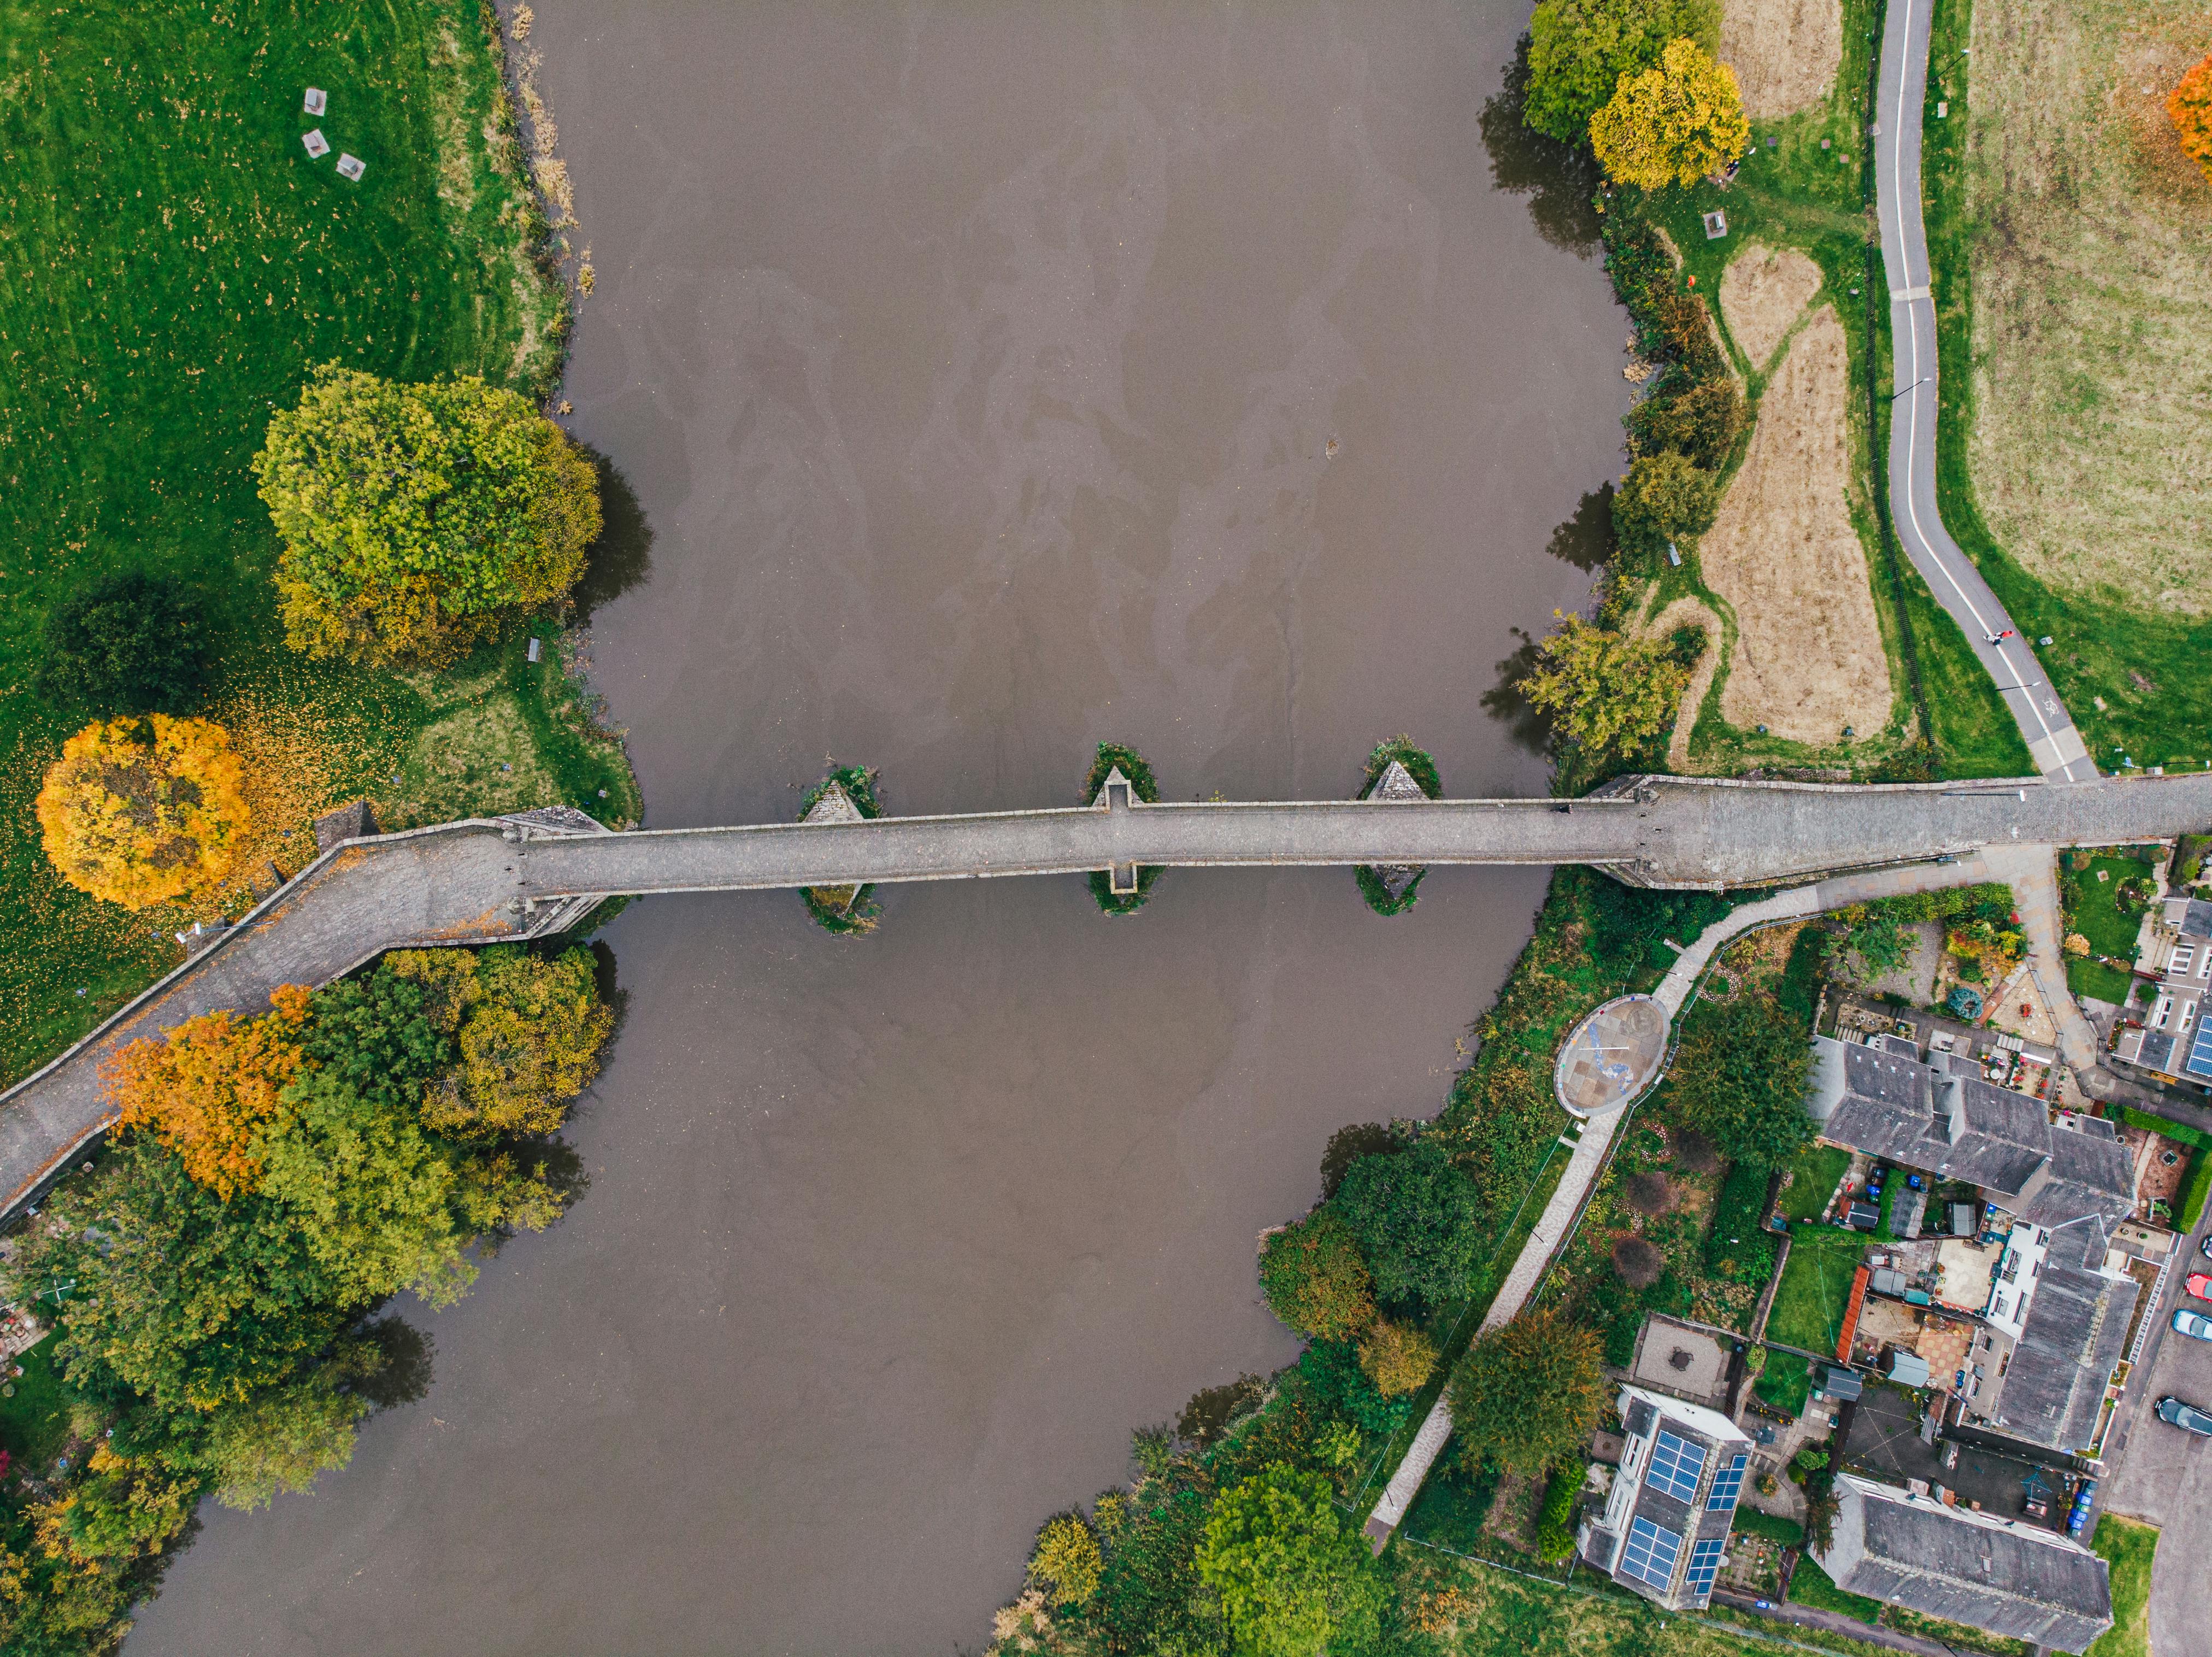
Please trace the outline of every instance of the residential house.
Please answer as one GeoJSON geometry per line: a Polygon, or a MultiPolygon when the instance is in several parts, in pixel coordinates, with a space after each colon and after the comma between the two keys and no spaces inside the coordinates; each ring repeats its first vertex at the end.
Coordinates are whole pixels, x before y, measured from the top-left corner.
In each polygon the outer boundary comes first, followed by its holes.
{"type": "Polygon", "coordinates": [[[1727,1416],[1711,1408],[1627,1386],[1619,1394],[1626,1446],[1602,1514],[1583,1521],[1577,1541],[1583,1558],[1620,1584],[1671,1610],[1705,1608],[1721,1565],[1753,1441],[1727,1416]]]}
{"type": "Polygon", "coordinates": [[[2166,899],[2152,928],[2149,945],[2136,970],[2149,972],[2154,996],[2137,1023],[2124,1025],[2112,1053],[2116,1059],[2162,1076],[2202,1087],[2212,1084],[2212,904],[2192,897],[2166,899]]]}

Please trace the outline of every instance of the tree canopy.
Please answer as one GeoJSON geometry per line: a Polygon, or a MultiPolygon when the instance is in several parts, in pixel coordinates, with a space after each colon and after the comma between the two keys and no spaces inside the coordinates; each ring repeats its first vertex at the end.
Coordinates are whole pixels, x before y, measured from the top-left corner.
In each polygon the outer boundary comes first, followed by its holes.
{"type": "Polygon", "coordinates": [[[1374,1325],[1359,1347],[1360,1367],[1379,1393],[1387,1398],[1413,1392],[1426,1384],[1433,1372],[1439,1355],[1435,1345],[1421,1330],[1408,1322],[1381,1318],[1374,1325]]]}
{"type": "Polygon", "coordinates": [[[298,1026],[304,1021],[307,992],[296,986],[282,986],[271,997],[280,1010],[259,1018],[242,1019],[228,1010],[214,1012],[175,1026],[161,1039],[135,1041],[103,1065],[100,1076],[124,1130],[147,1129],[179,1157],[186,1174],[223,1197],[259,1185],[264,1134],[279,1110],[279,1093],[302,1063],[298,1026]]]}
{"type": "Polygon", "coordinates": [[[1704,533],[1714,521],[1718,502],[1717,479],[1684,452],[1665,449],[1638,455],[1613,500],[1615,530],[1624,546],[1654,556],[1662,551],[1670,541],[1704,533]]]}
{"type": "Polygon", "coordinates": [[[1536,668],[1516,686],[1531,704],[1548,716],[1557,734],[1583,751],[1594,762],[1634,753],[1671,728],[1689,677],[1666,640],[1634,638],[1573,616],[1563,616],[1560,627],[1538,645],[1536,668]]]}
{"type": "Polygon", "coordinates": [[[177,716],[190,713],[204,697],[208,676],[204,613],[193,592],[174,581],[135,570],[99,576],[69,594],[47,616],[32,683],[41,698],[58,707],[82,709],[97,717],[153,713],[177,716]]]}
{"type": "Polygon", "coordinates": [[[1668,41],[1683,36],[1711,44],[1717,40],[1719,24],[1718,0],[1540,0],[1529,20],[1529,79],[1523,118],[1528,125],[1561,143],[1579,145],[1588,138],[1591,118],[1613,96],[1619,80],[1654,65],[1668,41]]]}
{"type": "Polygon", "coordinates": [[[2212,180],[2212,53],[2186,71],[2169,95],[2165,106],[2185,153],[2203,170],[2208,180],[2212,180]]]}
{"type": "Polygon", "coordinates": [[[1259,1267],[1263,1293],[1270,1307],[1282,1321],[1300,1333],[1330,1340],[1351,1339],[1366,1328],[1375,1317],[1371,1276],[1352,1228],[1338,1211],[1325,1206],[1299,1221],[1269,1234],[1263,1246],[1259,1267]]]}
{"type": "Polygon", "coordinates": [[[1237,1653],[1252,1657],[1316,1657],[1322,1652],[1365,1650],[1376,1636],[1384,1592],[1369,1549],[1357,1529],[1336,1513],[1331,1487],[1322,1477],[1276,1462],[1228,1489],[1218,1499],[1196,1553],[1197,1577],[1218,1598],[1237,1653]]]}
{"type": "Polygon", "coordinates": [[[579,449],[524,398],[471,376],[404,385],[330,362],[313,370],[297,407],[276,413],[252,465],[283,546],[276,576],[289,642],[307,654],[374,662],[444,659],[491,633],[503,613],[557,598],[574,583],[601,523],[596,473],[579,449]]]}
{"type": "Polygon", "coordinates": [[[1454,1368],[1447,1389],[1454,1427],[1471,1464],[1488,1456],[1517,1474],[1534,1474],[1577,1452],[1603,1414],[1607,1400],[1601,1343],[1595,1332],[1575,1324],[1560,1310],[1549,1307],[1524,1313],[1477,1340],[1454,1368]]]}
{"type": "Polygon", "coordinates": [[[1687,38],[1666,44],[1656,65],[1622,77],[1607,102],[1590,119],[1589,137],[1596,158],[1612,180],[1648,190],[1691,185],[1702,176],[1720,172],[1746,152],[1750,134],[1734,71],[1687,38]]]}
{"type": "Polygon", "coordinates": [[[156,714],[92,724],[69,739],[45,778],[35,805],[46,854],[66,881],[92,895],[135,910],[205,891],[229,870],[246,833],[249,815],[242,791],[242,769],[222,727],[209,722],[156,714]]]}
{"type": "Polygon", "coordinates": [[[1671,1074],[1672,1097],[1683,1121],[1711,1138],[1729,1159],[1770,1169],[1784,1165],[1811,1142],[1815,1128],[1804,1106],[1810,1062],[1808,1034],[1797,1020],[1768,998],[1747,996],[1730,1002],[1700,1006],[1686,1025],[1671,1074]]]}
{"type": "Polygon", "coordinates": [[[1474,1184],[1437,1141],[1425,1138],[1402,1152],[1362,1156],[1349,1167],[1332,1203],[1357,1239],[1379,1295],[1386,1301],[1416,1299],[1433,1303],[1457,1299],[1468,1294],[1478,1257],[1481,1208],[1474,1184]]]}
{"type": "Polygon", "coordinates": [[[1079,1605],[1089,1599],[1098,1586],[1103,1557],[1096,1531],[1079,1514],[1068,1513],[1054,1516],[1042,1527],[1027,1567],[1030,1580],[1048,1590],[1054,1603],[1063,1605],[1079,1605]]]}
{"type": "MultiPolygon", "coordinates": [[[[1732,378],[1717,374],[1673,395],[1647,398],[1632,407],[1626,419],[1630,444],[1638,457],[1672,452],[1687,458],[1693,466],[1712,472],[1723,465],[1743,427],[1746,411],[1743,399],[1732,378]]],[[[1683,514],[1683,525],[1697,533],[1710,525],[1711,519],[1690,527],[1694,511],[1683,514]]]]}

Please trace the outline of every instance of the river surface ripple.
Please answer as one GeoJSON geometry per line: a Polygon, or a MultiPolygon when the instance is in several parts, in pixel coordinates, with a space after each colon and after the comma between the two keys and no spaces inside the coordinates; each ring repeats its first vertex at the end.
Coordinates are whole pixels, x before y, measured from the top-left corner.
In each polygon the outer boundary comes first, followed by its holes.
{"type": "MultiPolygon", "coordinates": [[[[533,36],[596,270],[569,375],[574,429],[625,475],[653,537],[643,577],[598,609],[596,661],[659,826],[786,818],[828,757],[880,765],[888,808],[917,813],[1069,802],[1098,740],[1137,746],[1174,797],[1345,796],[1371,743],[1402,729],[1433,752],[1453,793],[1540,793],[1544,767],[1483,704],[1520,637],[1588,599],[1588,573],[1545,551],[1555,527],[1618,468],[1623,325],[1596,260],[1542,240],[1526,202],[1496,187],[1480,129],[1526,4],[721,4],[539,0],[533,36]]],[[[593,1183],[562,1223],[504,1249],[457,1308],[400,1307],[436,1342],[429,1396],[370,1422],[350,1470],[254,1516],[215,1508],[130,1643],[131,1654],[931,1653],[981,1643],[1043,1517],[1127,1475],[1127,1433],[1205,1387],[1294,1355],[1255,1293],[1255,1235],[1313,1199],[1322,1146],[1339,1124],[1437,1109],[1462,1033],[1526,938],[1540,870],[1437,871],[1408,917],[1372,917],[1346,871],[1170,872],[1140,917],[1107,921],[1073,879],[890,889],[875,936],[829,939],[787,894],[648,900],[609,929],[629,1012],[608,1067],[570,1130],[593,1183]]]]}

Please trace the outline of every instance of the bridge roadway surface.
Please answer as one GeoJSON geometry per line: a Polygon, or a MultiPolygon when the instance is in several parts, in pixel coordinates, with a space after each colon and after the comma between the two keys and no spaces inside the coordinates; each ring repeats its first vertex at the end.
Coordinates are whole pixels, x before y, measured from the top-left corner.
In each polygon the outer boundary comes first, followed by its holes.
{"type": "Polygon", "coordinates": [[[1139,804],[826,824],[576,833],[508,821],[471,821],[349,842],[326,853],[204,949],[64,1054],[0,1097],[0,1214],[12,1209],[109,1123],[99,1066],[119,1047],[216,1008],[259,1009],[277,984],[327,983],[387,948],[507,941],[569,927],[599,899],[619,895],[1079,873],[1128,866],[1590,863],[1638,886],[1712,887],[1778,884],[1838,870],[1902,863],[2012,844],[2058,846],[2163,838],[2212,826],[2212,775],[2071,783],[2027,780],[1875,787],[1626,777],[1585,800],[1139,804]]]}

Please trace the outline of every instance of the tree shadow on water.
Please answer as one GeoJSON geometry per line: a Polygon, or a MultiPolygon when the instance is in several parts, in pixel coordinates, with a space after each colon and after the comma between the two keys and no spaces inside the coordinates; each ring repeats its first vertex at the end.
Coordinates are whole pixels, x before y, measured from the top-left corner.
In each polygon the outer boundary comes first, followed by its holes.
{"type": "Polygon", "coordinates": [[[1489,716],[1503,726],[1510,741],[1526,752],[1540,756],[1547,752],[1550,731],[1548,721],[1521,692],[1517,685],[1534,670],[1538,660],[1536,638],[1517,627],[1509,630],[1522,641],[1518,649],[1496,664],[1496,677],[1492,688],[1482,694],[1479,703],[1489,716]]]}
{"type": "Polygon", "coordinates": [[[1610,562],[1615,549],[1613,515],[1613,484],[1607,482],[1581,497],[1575,512],[1555,529],[1546,549],[1548,554],[1584,572],[1593,573],[1610,562]]]}
{"type": "Polygon", "coordinates": [[[1529,77],[1528,36],[1522,37],[1499,93],[1485,101],[1480,118],[1480,127],[1496,186],[1502,191],[1527,197],[1534,225],[1545,241],[1586,259],[1601,247],[1602,222],[1594,201],[1602,180],[1594,158],[1586,150],[1559,143],[1524,125],[1523,111],[1529,77]]]}
{"type": "Polygon", "coordinates": [[[357,1330],[358,1335],[373,1350],[370,1367],[355,1388],[373,1406],[381,1409],[419,1401],[427,1395],[434,1376],[432,1339],[394,1314],[375,1319],[357,1330]]]}
{"type": "Polygon", "coordinates": [[[650,572],[653,532],[635,491],[609,457],[586,446],[585,451],[598,474],[603,521],[602,532],[587,550],[585,572],[571,594],[581,619],[587,623],[599,606],[618,597],[641,583],[650,572]]]}

